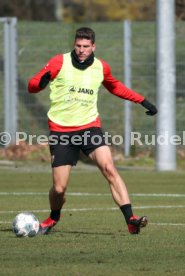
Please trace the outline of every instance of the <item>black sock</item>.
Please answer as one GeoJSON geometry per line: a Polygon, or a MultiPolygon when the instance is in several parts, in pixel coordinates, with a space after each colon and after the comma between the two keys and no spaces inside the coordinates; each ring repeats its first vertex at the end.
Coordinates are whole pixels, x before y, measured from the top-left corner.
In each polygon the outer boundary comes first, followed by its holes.
{"type": "Polygon", "coordinates": [[[134,216],[133,215],[131,204],[127,204],[120,206],[120,208],[125,218],[127,224],[128,224],[130,217],[134,216]]]}
{"type": "Polygon", "coordinates": [[[51,209],[50,218],[56,221],[58,221],[60,218],[61,209],[57,210],[52,210],[51,209]]]}

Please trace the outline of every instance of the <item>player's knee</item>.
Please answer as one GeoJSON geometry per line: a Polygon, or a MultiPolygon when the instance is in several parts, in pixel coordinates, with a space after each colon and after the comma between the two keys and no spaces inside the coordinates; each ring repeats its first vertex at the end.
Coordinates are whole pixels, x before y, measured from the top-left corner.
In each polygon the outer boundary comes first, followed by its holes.
{"type": "Polygon", "coordinates": [[[60,184],[54,184],[53,188],[55,192],[55,193],[60,194],[65,194],[66,190],[66,187],[63,185],[59,183],[60,184]]]}

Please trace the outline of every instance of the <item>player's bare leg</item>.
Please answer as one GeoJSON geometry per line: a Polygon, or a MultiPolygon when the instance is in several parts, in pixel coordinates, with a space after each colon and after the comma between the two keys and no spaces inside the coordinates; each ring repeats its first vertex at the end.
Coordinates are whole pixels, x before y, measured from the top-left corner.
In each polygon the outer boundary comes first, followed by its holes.
{"type": "Polygon", "coordinates": [[[53,185],[50,190],[49,195],[50,206],[51,210],[56,210],[61,209],[65,201],[65,194],[67,187],[69,179],[70,171],[71,171],[71,167],[70,165],[66,165],[64,166],[54,167],[52,170],[53,185]]]}
{"type": "Polygon", "coordinates": [[[66,165],[64,166],[54,167],[52,170],[53,184],[49,192],[49,199],[51,211],[50,216],[40,224],[40,233],[43,234],[48,234],[49,231],[56,225],[60,218],[60,215],[62,207],[65,202],[65,193],[67,188],[71,167],[70,165],[66,165]]]}
{"type": "Polygon", "coordinates": [[[140,231],[140,227],[142,227],[146,226],[147,222],[147,218],[145,216],[140,218],[141,217],[133,216],[133,215],[130,201],[127,189],[125,184],[123,180],[120,176],[117,170],[114,165],[110,149],[108,146],[101,146],[92,152],[89,156],[97,165],[107,180],[110,186],[112,196],[115,202],[120,208],[123,214],[128,225],[128,229],[131,234],[138,234],[140,231]]]}
{"type": "Polygon", "coordinates": [[[127,189],[125,184],[118,172],[113,163],[112,156],[110,150],[108,146],[102,146],[93,151],[90,155],[90,157],[97,165],[100,169],[102,173],[105,177],[109,183],[113,198],[115,202],[119,207],[125,204],[129,204],[131,202],[130,201],[127,189]]]}

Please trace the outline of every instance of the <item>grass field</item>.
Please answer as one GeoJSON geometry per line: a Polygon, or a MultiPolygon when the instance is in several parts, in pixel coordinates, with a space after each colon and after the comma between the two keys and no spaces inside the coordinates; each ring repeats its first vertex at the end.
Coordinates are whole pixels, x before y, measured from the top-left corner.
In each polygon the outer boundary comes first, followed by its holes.
{"type": "Polygon", "coordinates": [[[112,200],[109,192],[109,188],[101,174],[95,169],[88,170],[74,169],[71,176],[66,205],[64,207],[62,220],[48,236],[37,236],[33,238],[16,238],[12,231],[11,224],[14,217],[18,212],[27,210],[31,211],[42,221],[48,214],[48,191],[50,184],[50,169],[46,166],[45,171],[33,170],[21,170],[20,168],[0,169],[0,257],[0,275],[77,275],[81,276],[92,275],[115,275],[185,275],[185,218],[185,188],[184,183],[185,173],[157,173],[153,171],[119,171],[126,181],[129,190],[135,213],[139,215],[148,215],[150,222],[148,227],[142,231],[140,235],[131,235],[127,232],[127,228],[121,213],[112,200]]]}

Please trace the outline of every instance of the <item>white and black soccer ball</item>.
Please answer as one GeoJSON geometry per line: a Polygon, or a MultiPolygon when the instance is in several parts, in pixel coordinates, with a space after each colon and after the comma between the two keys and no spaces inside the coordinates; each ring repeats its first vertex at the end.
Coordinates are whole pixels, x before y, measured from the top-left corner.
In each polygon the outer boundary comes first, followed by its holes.
{"type": "Polygon", "coordinates": [[[20,213],[14,218],[13,223],[13,231],[17,237],[34,237],[32,236],[38,235],[37,234],[39,230],[39,221],[35,215],[31,213],[27,212],[22,212],[24,213],[20,213]]]}

